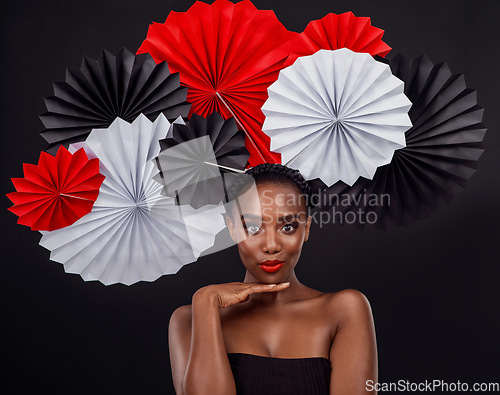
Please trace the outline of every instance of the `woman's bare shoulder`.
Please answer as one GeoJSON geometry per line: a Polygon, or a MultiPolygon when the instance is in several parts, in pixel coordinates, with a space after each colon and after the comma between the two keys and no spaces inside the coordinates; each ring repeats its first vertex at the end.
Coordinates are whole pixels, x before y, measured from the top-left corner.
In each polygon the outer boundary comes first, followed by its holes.
{"type": "Polygon", "coordinates": [[[371,309],[370,304],[366,296],[358,290],[354,289],[347,289],[339,291],[327,293],[325,294],[329,308],[331,308],[331,312],[335,314],[337,317],[346,319],[351,318],[358,318],[361,316],[371,316],[371,309]]]}
{"type": "Polygon", "coordinates": [[[326,293],[331,300],[340,303],[348,303],[352,302],[356,303],[362,301],[367,300],[366,296],[360,291],[355,289],[346,289],[339,291],[326,293]]]}
{"type": "Polygon", "coordinates": [[[191,328],[192,312],[192,305],[181,305],[175,309],[170,318],[169,325],[170,329],[183,329],[187,327],[191,328]]]}

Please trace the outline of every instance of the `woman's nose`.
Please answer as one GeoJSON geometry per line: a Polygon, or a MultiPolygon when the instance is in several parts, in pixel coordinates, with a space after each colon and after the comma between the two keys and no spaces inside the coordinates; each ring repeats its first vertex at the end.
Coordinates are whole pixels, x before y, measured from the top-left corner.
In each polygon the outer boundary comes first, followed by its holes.
{"type": "Polygon", "coordinates": [[[270,254],[274,254],[280,251],[281,249],[280,243],[279,240],[279,236],[274,232],[267,232],[265,233],[264,250],[265,252],[270,254]]]}

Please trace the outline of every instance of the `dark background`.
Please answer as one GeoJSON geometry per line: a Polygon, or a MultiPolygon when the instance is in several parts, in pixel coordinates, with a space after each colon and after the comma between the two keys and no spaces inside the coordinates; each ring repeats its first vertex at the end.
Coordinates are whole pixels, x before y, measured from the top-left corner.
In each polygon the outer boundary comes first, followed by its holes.
{"type": "MultiPolygon", "coordinates": [[[[207,284],[243,280],[244,271],[235,247],[203,258],[171,276],[165,276],[153,283],[105,286],[97,282],[85,282],[77,275],[64,273],[63,266],[48,259],[50,253],[38,245],[40,234],[16,223],[17,217],[6,210],[10,203],[4,194],[14,190],[9,177],[22,177],[22,162],[36,163],[46,143],[37,133],[43,128],[37,116],[44,111],[42,97],[52,94],[52,80],[63,80],[66,66],[79,66],[83,55],[96,58],[103,47],[115,53],[123,46],[135,51],[145,37],[150,21],[163,22],[170,10],[186,11],[193,1],[112,0],[2,2],[0,7],[2,48],[0,81],[1,163],[1,240],[4,257],[0,266],[1,343],[0,393],[48,393],[173,394],[167,344],[168,320],[175,307],[190,303],[193,292],[207,284]]],[[[329,12],[353,11],[357,16],[371,16],[373,25],[387,30],[383,40],[393,47],[393,54],[400,51],[414,57],[426,53],[434,62],[447,61],[454,73],[464,73],[469,87],[477,89],[479,104],[486,108],[484,122],[489,129],[484,140],[486,150],[466,190],[459,194],[448,207],[406,229],[363,232],[354,227],[334,225],[321,229],[314,227],[297,269],[297,276],[304,284],[327,293],[346,288],[358,288],[369,298],[374,313],[379,351],[380,382],[404,379],[416,382],[435,379],[467,382],[500,381],[498,356],[500,351],[500,252],[500,195],[499,76],[500,72],[498,6],[496,1],[359,1],[255,1],[259,9],[273,9],[288,30],[302,31],[309,20],[321,18],[329,12]]]]}

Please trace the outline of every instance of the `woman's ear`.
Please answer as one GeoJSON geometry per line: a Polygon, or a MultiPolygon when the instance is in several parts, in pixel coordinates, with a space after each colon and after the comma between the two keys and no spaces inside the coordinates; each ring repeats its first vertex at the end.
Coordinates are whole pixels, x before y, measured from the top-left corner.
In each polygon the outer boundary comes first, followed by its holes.
{"type": "Polygon", "coordinates": [[[305,232],[305,237],[304,242],[308,240],[310,229],[310,228],[312,221],[312,216],[310,215],[308,215],[308,217],[306,221],[305,232]]]}
{"type": "Polygon", "coordinates": [[[233,241],[233,242],[237,243],[235,233],[235,229],[234,224],[230,215],[226,213],[224,217],[227,225],[230,236],[233,241]]]}

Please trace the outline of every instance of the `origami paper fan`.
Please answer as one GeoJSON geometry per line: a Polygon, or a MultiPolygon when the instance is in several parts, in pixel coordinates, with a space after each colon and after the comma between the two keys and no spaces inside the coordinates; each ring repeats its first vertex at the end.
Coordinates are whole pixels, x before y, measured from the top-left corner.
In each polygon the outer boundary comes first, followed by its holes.
{"type": "Polygon", "coordinates": [[[212,113],[207,118],[194,114],[188,122],[183,124],[179,123],[174,123],[172,129],[172,136],[164,139],[160,140],[160,146],[162,151],[199,137],[206,136],[210,137],[210,142],[219,165],[241,170],[245,169],[249,157],[249,153],[245,146],[245,136],[244,132],[239,130],[233,117],[225,120],[217,113],[212,113]]]}
{"type": "Polygon", "coordinates": [[[166,63],[156,64],[148,54],[135,55],[123,47],[116,57],[104,50],[97,61],[85,56],[80,69],[72,68],[67,69],[65,82],[54,82],[54,96],[44,99],[48,112],[40,116],[46,129],[40,133],[49,143],[50,151],[54,151],[61,143],[67,147],[69,143],[85,140],[92,129],[108,127],[117,116],[131,123],[141,112],[153,121],[161,113],[170,119],[180,116],[187,116],[190,106],[186,101],[187,89],[181,86],[178,73],[171,74],[166,63]]]}
{"type": "Polygon", "coordinates": [[[225,0],[217,0],[210,5],[198,1],[186,12],[171,12],[164,23],[155,23],[150,26],[147,36],[137,53],[150,53],[157,62],[167,60],[171,71],[180,72],[181,84],[188,87],[188,100],[192,105],[189,116],[195,113],[205,117],[214,112],[220,113],[225,119],[234,117],[247,135],[246,147],[250,153],[249,165],[254,166],[259,163],[280,163],[280,155],[269,151],[269,139],[261,130],[264,117],[260,108],[267,98],[267,87],[276,80],[290,49],[287,43],[298,33],[290,32],[278,21],[273,11],[257,10],[249,0],[245,0],[235,4],[225,0]]]}
{"type": "Polygon", "coordinates": [[[66,228],[43,234],[40,244],[51,251],[50,259],[64,264],[65,272],[80,274],[86,280],[98,280],[105,284],[123,283],[129,285],[139,281],[153,281],[162,275],[175,273],[184,265],[197,259],[201,251],[213,244],[216,235],[225,225],[221,216],[212,214],[223,210],[218,207],[209,207],[197,211],[189,207],[176,206],[173,198],[161,195],[162,186],[152,179],[157,170],[151,159],[157,156],[160,150],[159,139],[165,138],[171,123],[161,114],[153,124],[142,114],[131,124],[118,118],[106,129],[94,129],[84,144],[102,163],[102,171],[106,178],[101,187],[100,193],[91,213],[66,228]],[[209,214],[213,225],[209,227],[203,226],[204,222],[195,219],[209,214]]]}
{"type": "Polygon", "coordinates": [[[163,150],[155,160],[159,172],[154,179],[164,185],[163,193],[167,196],[176,197],[179,204],[188,204],[195,208],[199,208],[207,204],[219,204],[224,200],[227,179],[221,173],[227,171],[239,172],[244,170],[250,155],[245,147],[245,136],[243,132],[238,130],[236,123],[233,118],[225,120],[217,113],[213,113],[207,119],[194,114],[186,125],[173,124],[172,136],[160,141],[160,145],[163,150]]]}
{"type": "Polygon", "coordinates": [[[313,55],[299,58],[293,65],[281,71],[278,80],[268,88],[269,98],[261,109],[266,116],[262,130],[271,137],[271,150],[281,153],[283,164],[299,170],[307,181],[319,177],[328,187],[341,180],[351,186],[360,175],[371,179],[378,167],[389,163],[395,150],[405,146],[405,131],[412,126],[407,112],[411,104],[403,92],[403,82],[392,75],[389,66],[376,61],[369,54],[353,52],[345,48],[333,51],[321,50],[313,55]]]}
{"type": "MultiPolygon", "coordinates": [[[[379,168],[372,180],[360,178],[351,188],[340,183],[324,191],[324,195],[348,196],[345,201],[327,203],[323,205],[323,209],[334,209],[345,213],[352,212],[372,213],[373,219],[368,222],[360,217],[351,216],[355,225],[361,228],[372,225],[380,229],[384,229],[396,226],[407,226],[420,219],[428,217],[438,209],[451,201],[454,195],[465,188],[467,181],[475,172],[477,162],[484,150],[482,142],[486,129],[482,124],[483,109],[477,105],[476,92],[466,87],[463,75],[452,74],[446,63],[433,64],[425,55],[413,60],[405,55],[399,54],[389,61],[393,73],[405,82],[405,93],[414,104],[409,112],[413,127],[406,132],[406,147],[396,151],[390,164],[379,168]]],[[[317,188],[325,187],[316,179],[313,185],[317,188]]]]}
{"type": "Polygon", "coordinates": [[[55,157],[45,152],[41,152],[38,165],[23,164],[25,178],[12,178],[13,183],[17,191],[6,195],[15,204],[8,209],[20,217],[18,223],[23,225],[30,226],[32,230],[53,230],[68,226],[91,211],[93,205],[99,193],[99,189],[105,177],[99,173],[99,162],[96,158],[89,160],[83,150],[76,151],[73,155],[61,146],[55,157]]]}
{"type": "Polygon", "coordinates": [[[382,41],[384,31],[371,25],[371,18],[363,17],[357,17],[351,12],[347,12],[339,15],[331,13],[318,20],[311,21],[303,32],[294,39],[291,45],[291,53],[284,66],[292,65],[298,57],[303,56],[312,55],[321,49],[332,50],[347,48],[355,52],[369,53],[374,56],[377,55],[384,57],[390,52],[391,47],[382,41]]]}

